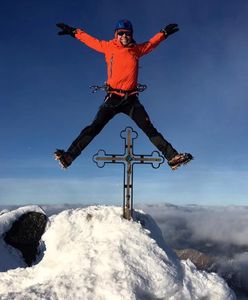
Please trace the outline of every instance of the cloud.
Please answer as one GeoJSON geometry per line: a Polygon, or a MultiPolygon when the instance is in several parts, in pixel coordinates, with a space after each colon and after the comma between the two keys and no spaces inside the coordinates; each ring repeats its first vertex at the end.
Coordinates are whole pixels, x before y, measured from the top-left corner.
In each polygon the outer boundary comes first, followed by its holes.
{"type": "Polygon", "coordinates": [[[179,206],[168,204],[162,204],[160,205],[138,205],[143,209],[150,214],[156,219],[164,233],[165,238],[175,243],[192,245],[200,242],[207,241],[210,243],[231,245],[238,246],[248,246],[248,229],[247,225],[248,219],[248,206],[225,206],[221,207],[189,205],[183,206],[179,206]]]}
{"type": "Polygon", "coordinates": [[[172,248],[179,249],[191,248],[202,252],[208,255],[216,257],[215,271],[228,280],[229,284],[244,291],[246,294],[248,291],[248,230],[247,224],[248,220],[248,206],[225,206],[221,207],[189,205],[185,206],[179,206],[168,204],[162,204],[158,205],[140,205],[138,206],[153,217],[161,229],[165,240],[172,248]]]}

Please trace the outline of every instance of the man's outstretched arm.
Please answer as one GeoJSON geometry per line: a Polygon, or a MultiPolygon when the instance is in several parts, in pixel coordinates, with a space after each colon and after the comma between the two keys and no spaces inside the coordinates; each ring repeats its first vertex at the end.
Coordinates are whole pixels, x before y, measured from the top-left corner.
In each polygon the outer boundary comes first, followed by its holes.
{"type": "Polygon", "coordinates": [[[69,35],[79,40],[89,47],[99,52],[104,53],[104,47],[107,42],[99,40],[93,37],[84,31],[80,29],[75,28],[63,23],[59,23],[55,25],[61,29],[62,30],[58,32],[58,35],[69,35]]]}
{"type": "Polygon", "coordinates": [[[140,54],[140,56],[142,56],[149,53],[150,52],[155,48],[164,40],[170,35],[171,35],[178,31],[179,29],[177,24],[170,24],[159,31],[161,32],[158,33],[149,40],[149,41],[142,44],[138,45],[140,54]]]}

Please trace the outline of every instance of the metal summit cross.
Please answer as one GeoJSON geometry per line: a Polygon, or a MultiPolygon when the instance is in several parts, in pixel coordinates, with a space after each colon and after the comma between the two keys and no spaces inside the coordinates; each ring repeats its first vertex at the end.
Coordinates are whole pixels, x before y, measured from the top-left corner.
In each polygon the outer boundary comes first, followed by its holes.
{"type": "Polygon", "coordinates": [[[160,155],[158,151],[154,151],[149,155],[138,155],[134,154],[133,149],[133,140],[138,137],[138,133],[130,127],[126,127],[125,130],[121,130],[120,137],[125,140],[125,146],[124,153],[120,155],[116,154],[106,154],[105,150],[100,150],[93,156],[93,160],[99,168],[103,168],[106,163],[120,163],[124,165],[124,170],[123,193],[123,218],[130,220],[133,215],[133,164],[151,164],[154,169],[159,168],[164,161],[164,157],[160,155]]]}

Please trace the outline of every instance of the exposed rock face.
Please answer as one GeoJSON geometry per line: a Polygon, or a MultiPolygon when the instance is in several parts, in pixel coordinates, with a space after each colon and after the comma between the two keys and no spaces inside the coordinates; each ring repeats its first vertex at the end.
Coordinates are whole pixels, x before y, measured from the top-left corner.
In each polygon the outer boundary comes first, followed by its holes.
{"type": "Polygon", "coordinates": [[[42,236],[45,230],[48,218],[44,214],[37,212],[29,212],[22,215],[18,220],[14,222],[11,228],[5,235],[4,239],[6,243],[20,250],[22,254],[24,259],[28,266],[31,266],[34,261],[35,261],[38,250],[39,243],[42,236]]]}
{"type": "Polygon", "coordinates": [[[176,252],[178,256],[181,260],[185,260],[190,259],[195,265],[198,269],[207,271],[212,269],[215,262],[215,258],[196,250],[192,249],[187,249],[179,250],[175,249],[174,251],[176,252]]]}
{"type": "Polygon", "coordinates": [[[240,292],[240,299],[242,298],[241,296],[247,294],[248,290],[247,277],[244,275],[246,271],[245,268],[241,268],[233,263],[232,259],[223,257],[215,257],[204,253],[194,249],[173,249],[181,260],[185,260],[190,259],[198,269],[203,270],[209,272],[214,272],[225,279],[229,286],[235,290],[235,292],[240,292]]]}

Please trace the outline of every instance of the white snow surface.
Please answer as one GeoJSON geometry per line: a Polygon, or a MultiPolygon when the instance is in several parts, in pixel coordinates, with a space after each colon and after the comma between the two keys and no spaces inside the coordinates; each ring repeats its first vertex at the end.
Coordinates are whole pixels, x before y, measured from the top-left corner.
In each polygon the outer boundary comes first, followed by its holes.
{"type": "Polygon", "coordinates": [[[227,300],[236,299],[235,295],[222,278],[215,274],[197,270],[190,261],[180,261],[163,239],[161,232],[153,219],[141,211],[135,211],[133,221],[127,221],[121,217],[122,208],[111,206],[94,206],[83,208],[65,210],[57,215],[51,216],[45,233],[42,238],[40,257],[35,265],[31,267],[26,266],[19,251],[5,244],[3,239],[4,233],[21,214],[30,211],[42,211],[39,207],[30,206],[10,212],[6,211],[0,213],[0,300],[74,299],[91,300],[127,300],[131,299],[150,300],[190,300],[199,299],[227,300]]]}

